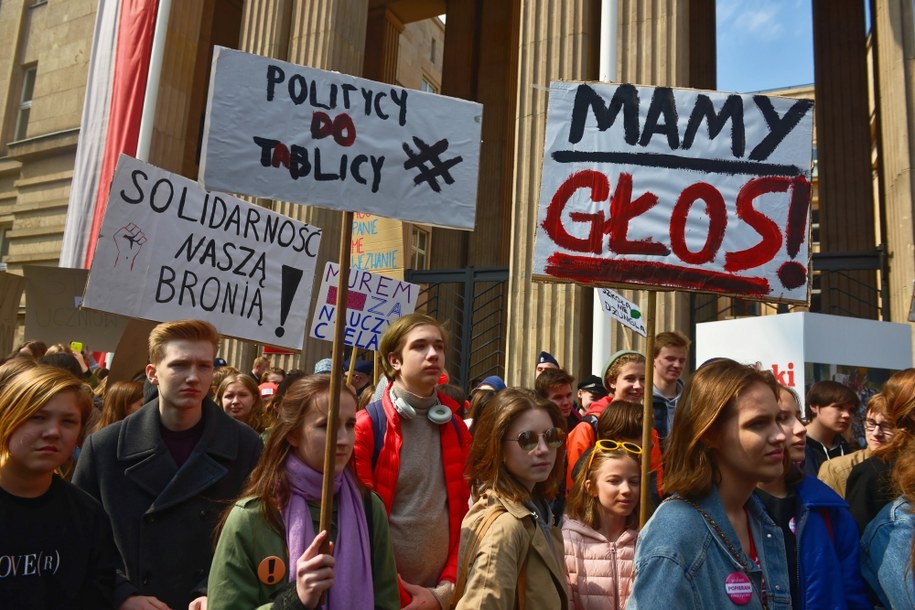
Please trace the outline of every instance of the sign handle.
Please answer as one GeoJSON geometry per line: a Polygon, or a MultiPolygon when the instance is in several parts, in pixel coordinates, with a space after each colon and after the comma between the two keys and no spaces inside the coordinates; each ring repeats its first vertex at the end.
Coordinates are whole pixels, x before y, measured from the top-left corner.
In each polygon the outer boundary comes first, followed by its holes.
{"type": "Polygon", "coordinates": [[[358,347],[354,344],[351,351],[349,365],[347,373],[346,382],[347,385],[352,385],[352,380],[354,373],[356,361],[358,347]]]}
{"type": "MultiPolygon", "coordinates": [[[[347,289],[350,266],[350,252],[353,217],[353,212],[343,212],[342,217],[339,258],[339,271],[336,296],[336,313],[332,349],[332,366],[328,402],[327,425],[325,442],[324,465],[319,527],[318,531],[329,531],[333,507],[333,484],[335,472],[335,461],[339,406],[343,380],[342,369],[342,358],[346,320],[347,289]]],[[[321,553],[327,553],[329,549],[329,536],[321,546],[321,553]]]]}
{"type": "Polygon", "coordinates": [[[657,292],[650,289],[647,293],[648,299],[645,320],[646,336],[645,366],[646,370],[643,401],[643,419],[642,442],[643,451],[641,468],[642,484],[640,490],[640,528],[644,526],[648,516],[649,491],[650,487],[650,450],[644,451],[651,447],[651,434],[653,427],[653,358],[657,296],[657,292]]]}

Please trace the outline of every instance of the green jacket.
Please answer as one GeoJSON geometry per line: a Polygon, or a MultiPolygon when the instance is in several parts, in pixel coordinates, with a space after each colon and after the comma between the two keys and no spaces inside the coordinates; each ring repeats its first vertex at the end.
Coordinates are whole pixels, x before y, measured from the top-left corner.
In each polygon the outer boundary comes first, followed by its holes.
{"type": "MultiPolygon", "coordinates": [[[[210,610],[236,609],[240,610],[293,608],[301,609],[293,582],[289,582],[289,573],[295,566],[289,564],[285,533],[277,533],[263,517],[260,500],[254,497],[239,499],[231,510],[218,541],[209,575],[208,606],[210,610]],[[279,558],[272,561],[263,562],[269,558],[279,558]]],[[[375,609],[399,610],[400,603],[393,549],[384,504],[378,496],[371,492],[366,509],[372,549],[372,565],[375,609]]],[[[309,503],[315,531],[318,527],[320,507],[309,503]]],[[[337,514],[335,504],[332,519],[331,540],[335,542],[337,514]]]]}

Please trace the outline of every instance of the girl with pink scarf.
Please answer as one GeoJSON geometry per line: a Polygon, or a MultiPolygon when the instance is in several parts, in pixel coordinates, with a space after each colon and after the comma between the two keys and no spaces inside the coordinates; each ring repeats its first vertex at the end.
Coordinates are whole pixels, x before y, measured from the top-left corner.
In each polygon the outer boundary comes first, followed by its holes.
{"type": "Polygon", "coordinates": [[[341,390],[334,484],[334,510],[331,531],[316,532],[319,518],[330,378],[323,375],[302,377],[290,386],[277,408],[277,419],[269,434],[265,449],[244,493],[225,516],[210,572],[208,606],[212,610],[227,608],[325,608],[331,610],[355,608],[381,608],[394,610],[400,607],[393,552],[383,503],[375,494],[362,490],[350,466],[355,437],[356,399],[349,386],[341,390]],[[332,549],[326,554],[320,552],[320,545],[329,537],[332,549]]]}

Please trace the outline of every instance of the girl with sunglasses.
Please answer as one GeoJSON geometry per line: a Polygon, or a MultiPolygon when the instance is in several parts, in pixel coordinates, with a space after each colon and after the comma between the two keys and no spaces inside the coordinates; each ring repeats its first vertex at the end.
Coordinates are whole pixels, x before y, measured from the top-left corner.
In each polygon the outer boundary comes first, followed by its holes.
{"type": "Polygon", "coordinates": [[[769,482],[783,475],[786,437],[779,423],[778,386],[756,368],[722,358],[704,364],[688,381],[679,403],[667,453],[664,489],[673,495],[662,503],[641,532],[635,555],[635,580],[627,608],[636,610],[648,608],[704,609],[708,608],[787,609],[792,606],[783,536],[753,494],[758,482],[769,482]]]}
{"type": "Polygon", "coordinates": [[[567,516],[562,524],[565,552],[565,560],[572,598],[572,607],[578,610],[619,610],[625,607],[631,588],[633,577],[633,560],[637,535],[638,510],[641,481],[640,460],[643,451],[639,445],[628,441],[602,439],[597,441],[584,468],[578,472],[567,506],[567,516]]]}
{"type": "Polygon", "coordinates": [[[458,610],[533,608],[568,609],[567,581],[562,561],[562,539],[558,528],[551,525],[552,517],[547,500],[554,495],[563,474],[561,454],[565,437],[563,416],[554,404],[525,389],[509,388],[495,395],[475,424],[475,433],[467,462],[466,472],[475,501],[463,521],[458,562],[458,580],[455,593],[458,610]]]}

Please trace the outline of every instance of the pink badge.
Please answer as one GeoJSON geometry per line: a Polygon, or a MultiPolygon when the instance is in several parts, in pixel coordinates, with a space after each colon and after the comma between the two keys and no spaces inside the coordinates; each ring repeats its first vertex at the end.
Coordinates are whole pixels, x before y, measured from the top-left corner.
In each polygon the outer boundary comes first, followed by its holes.
{"type": "Polygon", "coordinates": [[[796,535],[796,530],[797,526],[795,517],[793,517],[789,520],[788,527],[791,532],[791,533],[796,535]]]}
{"type": "Polygon", "coordinates": [[[752,585],[748,576],[742,572],[735,571],[728,575],[725,581],[725,588],[729,599],[738,605],[746,605],[751,601],[753,593],[752,585]]]}

